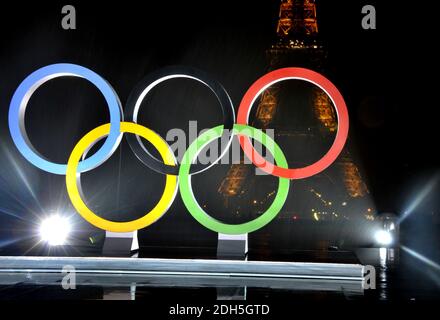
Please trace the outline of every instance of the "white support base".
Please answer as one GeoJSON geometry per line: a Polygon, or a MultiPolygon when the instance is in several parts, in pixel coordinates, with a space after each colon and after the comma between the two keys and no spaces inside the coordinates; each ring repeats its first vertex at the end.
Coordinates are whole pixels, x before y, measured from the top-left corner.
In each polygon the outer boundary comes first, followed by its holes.
{"type": "Polygon", "coordinates": [[[103,256],[110,256],[129,257],[132,251],[139,249],[138,241],[137,236],[137,231],[126,233],[118,233],[106,231],[106,235],[103,250],[103,256]]]}
{"type": "Polygon", "coordinates": [[[218,233],[217,257],[223,259],[246,260],[247,255],[248,251],[248,234],[234,235],[230,235],[218,233]]]}

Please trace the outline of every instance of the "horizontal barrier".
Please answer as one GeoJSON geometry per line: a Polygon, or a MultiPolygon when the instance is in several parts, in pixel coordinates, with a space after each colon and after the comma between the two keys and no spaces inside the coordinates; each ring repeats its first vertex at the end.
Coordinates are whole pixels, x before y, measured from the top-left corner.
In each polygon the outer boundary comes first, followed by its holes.
{"type": "MultiPolygon", "coordinates": [[[[76,277],[76,285],[81,286],[93,286],[107,288],[133,288],[133,286],[140,288],[146,287],[151,288],[206,288],[210,287],[219,288],[260,288],[284,290],[305,291],[336,292],[343,292],[350,295],[361,295],[363,291],[362,281],[352,280],[304,279],[282,278],[248,277],[230,277],[208,276],[157,275],[127,274],[122,276],[119,274],[102,274],[80,273],[76,277]]],[[[28,285],[45,286],[60,286],[65,275],[61,273],[18,273],[0,272],[0,286],[28,285]]]]}
{"type": "Polygon", "coordinates": [[[363,281],[364,267],[359,264],[319,263],[287,262],[255,261],[220,260],[184,259],[162,259],[140,258],[66,257],[18,257],[6,256],[0,258],[0,274],[11,273],[61,273],[64,267],[71,266],[75,268],[76,273],[98,274],[139,275],[169,275],[228,277],[246,277],[308,279],[343,280],[363,281]]]}

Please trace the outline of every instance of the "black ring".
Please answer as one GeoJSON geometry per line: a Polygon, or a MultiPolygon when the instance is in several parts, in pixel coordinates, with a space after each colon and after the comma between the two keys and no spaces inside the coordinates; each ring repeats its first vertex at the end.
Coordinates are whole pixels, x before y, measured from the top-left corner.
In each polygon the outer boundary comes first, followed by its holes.
{"type": "MultiPolygon", "coordinates": [[[[169,66],[149,74],[141,80],[131,92],[128,99],[124,113],[126,119],[137,124],[137,117],[140,106],[144,98],[148,93],[152,89],[158,84],[169,79],[176,78],[189,78],[200,82],[208,87],[215,95],[220,104],[222,110],[224,126],[221,139],[228,137],[228,144],[222,148],[219,158],[215,161],[209,164],[196,164],[192,166],[191,174],[197,174],[209,168],[213,165],[224,155],[231,144],[233,136],[232,131],[235,120],[235,114],[232,102],[224,87],[204,72],[195,68],[182,66],[169,66]]],[[[173,166],[167,165],[150,154],[141,141],[139,136],[135,135],[126,135],[130,147],[138,159],[147,166],[158,173],[174,175],[178,175],[179,170],[179,166],[173,166]]]]}

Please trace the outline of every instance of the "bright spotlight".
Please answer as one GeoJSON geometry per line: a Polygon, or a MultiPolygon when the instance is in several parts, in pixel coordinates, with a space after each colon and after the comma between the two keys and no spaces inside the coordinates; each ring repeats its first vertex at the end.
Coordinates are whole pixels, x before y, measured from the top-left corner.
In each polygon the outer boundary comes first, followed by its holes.
{"type": "Polygon", "coordinates": [[[54,215],[49,217],[42,221],[41,225],[39,230],[41,239],[47,243],[52,246],[64,245],[71,230],[71,226],[68,219],[66,217],[62,217],[58,215],[54,215]]]}
{"type": "Polygon", "coordinates": [[[375,237],[376,241],[381,245],[387,246],[391,244],[393,240],[392,235],[388,232],[384,230],[379,230],[381,231],[376,232],[375,237]]]}

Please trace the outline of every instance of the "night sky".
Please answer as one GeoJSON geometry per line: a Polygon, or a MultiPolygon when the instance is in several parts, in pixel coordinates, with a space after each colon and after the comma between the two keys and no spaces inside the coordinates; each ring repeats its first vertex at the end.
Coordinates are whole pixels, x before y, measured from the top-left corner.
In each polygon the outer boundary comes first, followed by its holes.
{"type": "MultiPolygon", "coordinates": [[[[3,4],[0,13],[0,163],[0,210],[16,214],[52,205],[54,197],[65,199],[64,178],[39,171],[23,159],[14,146],[8,131],[7,116],[10,98],[18,84],[30,73],[40,67],[57,62],[77,63],[95,71],[112,84],[124,105],[131,90],[144,75],[163,66],[178,64],[194,66],[212,74],[228,91],[236,108],[249,85],[265,73],[267,64],[264,51],[274,42],[279,1],[174,1],[131,1],[120,2],[97,2],[73,1],[77,11],[77,30],[64,31],[60,25],[62,4],[56,2],[3,4]],[[29,190],[34,190],[41,204],[37,204],[29,190]],[[17,166],[26,178],[22,181],[17,176],[17,166]]],[[[436,83],[437,51],[427,12],[421,8],[408,7],[401,1],[319,0],[318,5],[319,36],[329,51],[325,74],[342,92],[349,108],[351,132],[349,143],[354,149],[378,211],[401,213],[417,190],[439,170],[438,137],[438,107],[436,83]],[[375,4],[377,12],[377,30],[362,30],[361,25],[361,7],[366,4],[375,4]]],[[[108,121],[108,114],[103,99],[95,89],[85,81],[70,78],[53,81],[38,90],[31,100],[26,117],[28,133],[36,148],[49,159],[65,162],[77,140],[97,125],[108,121]]],[[[112,196],[118,207],[131,211],[146,210],[146,204],[129,207],[119,203],[132,203],[146,192],[150,198],[147,206],[152,206],[160,195],[156,192],[164,181],[160,175],[146,171],[135,159],[124,141],[121,151],[116,152],[110,161],[84,177],[85,193],[96,194],[108,183],[106,192],[124,194],[123,199],[112,196]],[[120,185],[116,176],[100,186],[93,182],[108,176],[108,168],[121,161],[128,161],[121,174],[127,178],[120,185]],[[124,193],[120,190],[140,183],[141,179],[149,179],[152,186],[124,193]]],[[[221,123],[221,116],[215,101],[203,87],[177,81],[159,90],[151,98],[150,103],[168,96],[169,102],[140,115],[140,123],[149,124],[151,128],[164,135],[169,128],[185,128],[189,120],[199,120],[199,128],[208,128],[221,123]],[[195,97],[190,101],[185,97],[195,97]]]]}

